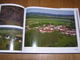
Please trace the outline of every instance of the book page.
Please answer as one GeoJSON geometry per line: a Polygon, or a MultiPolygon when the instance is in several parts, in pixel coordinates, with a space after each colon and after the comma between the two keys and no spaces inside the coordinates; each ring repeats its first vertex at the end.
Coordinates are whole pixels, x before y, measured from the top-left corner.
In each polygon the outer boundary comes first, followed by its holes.
{"type": "Polygon", "coordinates": [[[24,18],[23,20],[24,14],[24,7],[21,6],[16,4],[0,4],[0,52],[8,52],[12,51],[10,52],[17,51],[21,51],[22,49],[22,42],[23,28],[23,22],[24,18]]]}
{"type": "Polygon", "coordinates": [[[24,43],[24,47],[23,51],[29,53],[27,52],[34,53],[64,53],[62,52],[67,53],[79,52],[78,49],[80,45],[79,40],[79,25],[77,15],[78,17],[77,13],[77,9],[75,8],[52,8],[36,7],[30,7],[25,9],[26,13],[25,24],[24,29],[25,27],[25,36],[24,43]]]}

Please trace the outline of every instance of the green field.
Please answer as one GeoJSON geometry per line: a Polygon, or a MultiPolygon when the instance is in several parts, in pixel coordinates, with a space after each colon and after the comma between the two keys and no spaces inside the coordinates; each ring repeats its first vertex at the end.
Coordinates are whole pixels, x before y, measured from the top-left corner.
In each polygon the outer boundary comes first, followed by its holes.
{"type": "Polygon", "coordinates": [[[72,26],[74,27],[74,21],[69,20],[65,19],[55,19],[57,18],[52,19],[42,18],[44,19],[32,18],[28,18],[27,21],[27,25],[30,25],[28,26],[32,28],[35,27],[42,26],[44,24],[48,24],[59,25],[72,26]]]}
{"type": "Polygon", "coordinates": [[[34,29],[27,30],[27,29],[26,27],[26,32],[25,37],[26,35],[25,42],[25,46],[29,46],[29,47],[33,46],[33,42],[35,41],[36,42],[36,46],[41,47],[76,47],[77,45],[77,41],[76,36],[77,35],[73,36],[62,34],[60,33],[62,32],[56,31],[49,33],[41,33],[36,29],[34,27],[40,27],[45,24],[51,24],[56,26],[61,25],[67,26],[67,27],[75,29],[75,23],[73,18],[71,19],[68,18],[68,19],[63,18],[65,19],[61,18],[63,19],[59,18],[61,19],[57,18],[42,18],[36,17],[35,19],[32,15],[30,19],[30,15],[29,18],[27,18],[26,26],[29,26],[29,28],[34,28],[34,29]]]}
{"type": "Polygon", "coordinates": [[[25,43],[26,41],[25,46],[32,46],[34,41],[36,41],[37,46],[42,47],[72,47],[77,46],[76,40],[76,36],[71,36],[61,35],[60,32],[56,31],[52,33],[47,33],[43,34],[38,32],[39,31],[33,30],[28,30],[30,31],[26,32],[26,38],[27,36],[25,43]]]}
{"type": "Polygon", "coordinates": [[[22,43],[19,43],[19,40],[23,40],[22,39],[21,35],[22,37],[22,32],[20,30],[10,29],[4,28],[0,28],[0,50],[9,50],[10,48],[10,42],[12,38],[17,38],[14,42],[14,50],[21,50],[22,46],[22,43]],[[10,36],[9,40],[8,38],[7,40],[6,36],[10,36]]]}

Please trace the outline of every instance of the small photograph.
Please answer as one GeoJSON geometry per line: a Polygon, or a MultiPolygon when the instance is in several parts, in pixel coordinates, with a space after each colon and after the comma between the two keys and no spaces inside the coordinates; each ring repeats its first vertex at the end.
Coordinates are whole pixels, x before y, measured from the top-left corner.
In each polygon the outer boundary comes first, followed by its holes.
{"type": "Polygon", "coordinates": [[[0,27],[0,50],[12,50],[10,51],[18,50],[22,50],[22,28],[17,26],[16,27],[14,26],[9,26],[11,25],[5,26],[7,25],[3,25],[1,26],[0,27]]]}
{"type": "Polygon", "coordinates": [[[26,22],[25,29],[25,47],[76,47],[78,46],[77,41],[76,26],[75,21],[74,10],[68,10],[68,9],[66,10],[65,8],[61,10],[57,9],[51,9],[37,8],[31,8],[27,9],[26,17],[26,21],[25,24],[26,22]]]}
{"type": "Polygon", "coordinates": [[[24,9],[20,7],[15,6],[3,5],[2,4],[0,11],[0,25],[12,25],[23,26],[23,21],[24,9]]]}

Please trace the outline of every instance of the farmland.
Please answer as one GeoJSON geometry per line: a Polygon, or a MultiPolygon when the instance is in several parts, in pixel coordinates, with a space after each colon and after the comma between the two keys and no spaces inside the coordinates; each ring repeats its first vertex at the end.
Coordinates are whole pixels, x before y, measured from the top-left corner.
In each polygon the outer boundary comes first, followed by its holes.
{"type": "Polygon", "coordinates": [[[37,14],[32,14],[28,15],[26,23],[26,27],[24,28],[26,28],[26,32],[25,37],[26,35],[25,42],[25,46],[29,46],[29,47],[33,46],[33,42],[35,41],[36,42],[36,46],[39,47],[76,47],[77,45],[77,40],[76,35],[69,35],[63,34],[58,30],[53,31],[51,32],[41,33],[39,30],[39,28],[45,27],[47,25],[59,26],[60,25],[65,26],[72,30],[73,28],[75,31],[75,25],[74,16],[57,16],[53,15],[55,16],[45,15],[46,14],[43,15],[39,14],[41,15],[37,14]]]}
{"type": "Polygon", "coordinates": [[[22,46],[22,42],[20,42],[18,41],[21,40],[22,41],[22,36],[21,38],[22,34],[21,30],[14,29],[6,28],[0,28],[0,50],[10,50],[10,45],[11,39],[14,39],[14,43],[13,47],[14,45],[13,50],[21,50],[22,46]]]}

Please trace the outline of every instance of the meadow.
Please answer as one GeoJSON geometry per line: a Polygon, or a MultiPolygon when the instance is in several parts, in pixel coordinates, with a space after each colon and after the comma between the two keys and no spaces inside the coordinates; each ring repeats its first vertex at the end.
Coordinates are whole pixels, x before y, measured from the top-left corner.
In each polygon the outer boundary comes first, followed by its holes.
{"type": "Polygon", "coordinates": [[[4,28],[0,28],[0,50],[9,50],[10,48],[10,42],[13,37],[15,39],[16,38],[15,42],[14,40],[14,44],[13,47],[14,45],[14,50],[21,50],[22,48],[22,44],[23,43],[18,41],[21,40],[22,42],[22,37],[20,36],[22,36],[22,32],[20,30],[12,29],[4,28]]]}
{"type": "Polygon", "coordinates": [[[72,29],[75,29],[75,22],[73,16],[70,17],[66,16],[66,19],[65,16],[61,16],[63,17],[65,18],[58,17],[54,18],[56,17],[47,16],[43,15],[41,16],[42,15],[32,14],[31,16],[30,14],[27,18],[26,22],[26,26],[25,29],[26,27],[26,32],[25,37],[26,35],[25,42],[25,46],[31,47],[32,45],[33,47],[34,40],[36,42],[36,46],[39,47],[76,47],[77,45],[77,40],[76,35],[74,36],[62,34],[61,33],[60,31],[56,31],[49,33],[42,33],[38,31],[35,27],[40,27],[44,25],[45,24],[46,25],[51,24],[56,26],[61,25],[63,25],[68,27],[72,29]],[[30,28],[32,29],[28,29],[27,26],[30,28]]]}

